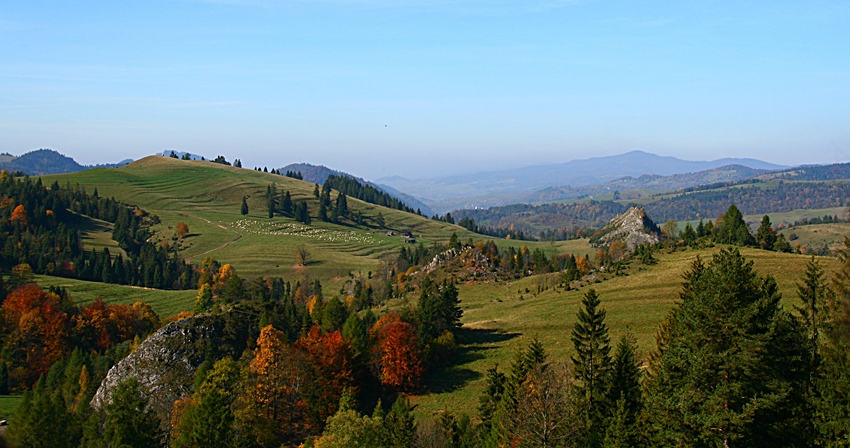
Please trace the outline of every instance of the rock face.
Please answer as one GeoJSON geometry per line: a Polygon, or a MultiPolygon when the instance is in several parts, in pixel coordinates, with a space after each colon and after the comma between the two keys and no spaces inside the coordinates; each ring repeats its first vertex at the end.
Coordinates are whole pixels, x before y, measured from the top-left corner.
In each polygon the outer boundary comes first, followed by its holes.
{"type": "Polygon", "coordinates": [[[192,392],[192,385],[197,368],[203,363],[208,343],[215,338],[217,332],[214,318],[207,316],[200,316],[173,322],[162,328],[148,338],[130,355],[112,367],[98,389],[91,403],[93,408],[100,409],[105,404],[111,401],[111,395],[117,385],[131,377],[136,377],[147,394],[150,406],[161,420],[167,422],[174,400],[192,392]]]}
{"type": "Polygon", "coordinates": [[[462,272],[462,276],[467,277],[479,277],[491,275],[492,267],[488,258],[472,247],[466,247],[460,250],[453,248],[436,255],[432,261],[421,269],[421,272],[427,273],[431,273],[444,266],[452,264],[456,264],[455,268],[462,272]]]}
{"type": "Polygon", "coordinates": [[[657,226],[646,214],[643,207],[634,206],[622,214],[615,217],[591,238],[591,243],[600,245],[609,244],[614,241],[623,241],[626,245],[629,251],[633,251],[636,246],[647,243],[652,244],[659,242],[660,229],[657,226]]]}

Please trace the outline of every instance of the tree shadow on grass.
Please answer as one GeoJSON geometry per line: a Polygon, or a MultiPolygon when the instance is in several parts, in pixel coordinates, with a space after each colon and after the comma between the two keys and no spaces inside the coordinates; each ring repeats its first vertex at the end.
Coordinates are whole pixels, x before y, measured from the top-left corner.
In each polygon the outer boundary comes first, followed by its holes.
{"type": "Polygon", "coordinates": [[[455,331],[457,348],[453,356],[442,362],[443,367],[437,366],[425,380],[426,390],[430,393],[442,393],[454,391],[463,388],[469,383],[482,377],[482,373],[473,370],[465,366],[477,360],[486,358],[488,351],[496,349],[499,344],[519,336],[519,333],[510,333],[487,329],[480,329],[460,328],[455,331]]]}

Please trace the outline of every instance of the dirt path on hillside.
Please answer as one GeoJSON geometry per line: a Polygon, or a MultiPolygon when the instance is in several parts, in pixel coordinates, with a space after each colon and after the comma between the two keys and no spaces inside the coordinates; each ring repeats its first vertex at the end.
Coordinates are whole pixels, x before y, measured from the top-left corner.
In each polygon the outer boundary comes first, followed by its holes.
{"type": "Polygon", "coordinates": [[[227,230],[236,235],[234,239],[214,248],[204,252],[185,258],[184,261],[188,264],[194,258],[200,257],[221,249],[234,243],[244,236],[243,234],[234,230],[223,225],[214,223],[207,219],[190,213],[180,212],[179,215],[186,216],[201,220],[225,230],[227,230]]]}

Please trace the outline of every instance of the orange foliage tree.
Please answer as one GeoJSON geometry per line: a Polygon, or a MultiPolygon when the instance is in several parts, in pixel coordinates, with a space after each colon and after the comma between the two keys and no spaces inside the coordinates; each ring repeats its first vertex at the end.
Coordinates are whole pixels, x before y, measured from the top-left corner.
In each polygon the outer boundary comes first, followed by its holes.
{"type": "Polygon", "coordinates": [[[185,236],[189,234],[189,229],[188,225],[184,222],[183,223],[182,221],[177,224],[175,232],[177,238],[181,239],[185,237],[185,236]]]}
{"type": "Polygon", "coordinates": [[[333,415],[337,411],[340,399],[346,389],[353,393],[355,385],[352,368],[352,351],[348,342],[344,339],[339,331],[322,334],[320,327],[314,326],[309,330],[308,334],[294,344],[296,348],[302,351],[315,367],[314,387],[315,395],[310,401],[310,421],[313,428],[320,429],[329,416],[333,415]]]}
{"type": "Polygon", "coordinates": [[[423,371],[421,350],[419,348],[415,328],[408,323],[399,321],[392,321],[380,327],[377,333],[378,341],[376,348],[379,352],[380,362],[380,381],[384,384],[403,391],[410,391],[418,386],[423,371]]]}
{"type": "Polygon", "coordinates": [[[16,222],[22,225],[27,225],[28,221],[28,217],[25,208],[22,204],[18,204],[14,209],[11,215],[10,219],[12,222],[16,222]]]}
{"type": "Polygon", "coordinates": [[[311,394],[314,375],[311,364],[303,353],[286,344],[286,335],[269,324],[262,329],[258,338],[254,358],[249,365],[250,387],[251,395],[260,419],[276,422],[278,427],[288,435],[303,431],[307,411],[308,399],[311,394]]]}
{"type": "Polygon", "coordinates": [[[61,310],[58,295],[43,290],[36,284],[24,284],[8,295],[2,306],[2,315],[5,327],[11,330],[4,344],[5,348],[14,351],[12,357],[23,358],[25,374],[21,379],[25,387],[31,387],[41,374],[46,373],[52,364],[67,354],[70,341],[70,320],[67,313],[61,310]]]}

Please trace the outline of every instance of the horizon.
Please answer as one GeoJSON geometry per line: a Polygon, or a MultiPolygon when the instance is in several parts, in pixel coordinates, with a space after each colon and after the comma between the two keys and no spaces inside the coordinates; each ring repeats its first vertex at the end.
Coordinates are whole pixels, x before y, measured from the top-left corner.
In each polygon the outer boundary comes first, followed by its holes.
{"type": "Polygon", "coordinates": [[[850,40],[850,5],[822,2],[799,5],[634,5],[627,2],[412,2],[337,0],[285,3],[226,1],[161,1],[130,5],[95,2],[73,6],[34,2],[0,5],[0,35],[6,43],[0,74],[0,151],[18,155],[48,147],[90,166],[172,150],[242,161],[244,166],[282,167],[294,162],[322,165],[371,180],[397,176],[413,179],[492,171],[622,154],[635,150],[692,161],[748,157],[780,165],[824,164],[850,161],[850,49],[842,43],[850,40]]]}

